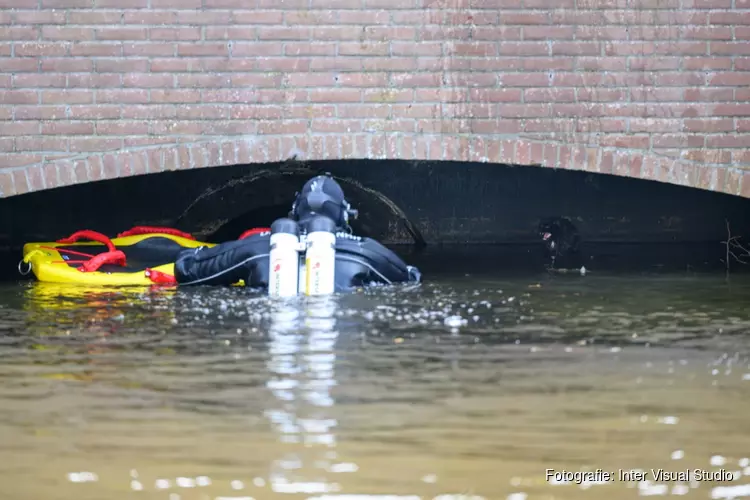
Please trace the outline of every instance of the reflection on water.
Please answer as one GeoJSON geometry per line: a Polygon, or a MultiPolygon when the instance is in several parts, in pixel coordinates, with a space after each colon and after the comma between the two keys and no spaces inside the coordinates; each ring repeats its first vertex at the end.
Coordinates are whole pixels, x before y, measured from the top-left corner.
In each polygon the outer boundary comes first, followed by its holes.
{"type": "Polygon", "coordinates": [[[669,276],[521,276],[500,278],[467,276],[410,289],[383,289],[342,296],[274,302],[241,289],[106,289],[31,283],[3,285],[0,296],[0,499],[87,499],[242,500],[255,499],[376,500],[541,499],[671,497],[728,499],[750,497],[750,437],[748,430],[750,371],[748,352],[750,279],[685,274],[669,276]],[[695,469],[709,475],[695,479],[695,469]]]}
{"type": "Polygon", "coordinates": [[[339,490],[337,483],[329,483],[322,471],[329,470],[336,457],[335,418],[326,410],[335,404],[329,390],[334,384],[335,344],[337,336],[334,299],[313,300],[304,306],[304,319],[298,311],[299,304],[284,304],[272,307],[269,329],[269,360],[266,364],[270,378],[266,385],[278,402],[263,413],[273,423],[280,442],[294,445],[283,457],[272,462],[269,477],[272,490],[279,493],[324,493],[339,490]]]}

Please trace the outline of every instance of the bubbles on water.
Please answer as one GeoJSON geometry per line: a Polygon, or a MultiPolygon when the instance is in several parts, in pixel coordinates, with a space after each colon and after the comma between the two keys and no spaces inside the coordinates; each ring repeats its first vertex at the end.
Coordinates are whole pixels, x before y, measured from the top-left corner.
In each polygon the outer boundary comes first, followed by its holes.
{"type": "Polygon", "coordinates": [[[82,472],[72,472],[68,474],[68,479],[70,482],[77,483],[94,482],[98,481],[98,477],[96,473],[84,471],[82,472]]]}
{"type": "Polygon", "coordinates": [[[171,484],[169,480],[165,479],[159,479],[155,481],[155,488],[158,489],[169,489],[171,484]]]}
{"type": "Polygon", "coordinates": [[[671,490],[671,494],[676,496],[687,495],[690,491],[690,487],[686,485],[682,484],[675,484],[671,490]]]}
{"type": "Polygon", "coordinates": [[[421,478],[422,481],[429,484],[433,484],[437,482],[437,476],[434,474],[427,474],[421,478]]]}
{"type": "Polygon", "coordinates": [[[333,464],[329,467],[329,471],[333,473],[348,473],[355,472],[359,470],[359,468],[356,464],[352,463],[340,463],[338,464],[333,464]]]}
{"type": "Polygon", "coordinates": [[[657,419],[657,423],[661,424],[670,425],[675,425],[679,422],[679,418],[674,416],[668,416],[664,417],[660,417],[657,419]]]}
{"type": "Polygon", "coordinates": [[[750,484],[743,484],[745,485],[727,486],[722,486],[714,487],[711,492],[711,499],[717,499],[732,500],[750,495],[750,484]]]}
{"type": "Polygon", "coordinates": [[[196,486],[196,482],[193,478],[183,477],[177,477],[176,482],[177,486],[184,488],[192,488],[196,486]]]}
{"type": "Polygon", "coordinates": [[[638,483],[638,488],[640,496],[650,496],[665,495],[668,493],[669,489],[668,485],[664,484],[655,484],[648,480],[645,480],[638,483]]]}
{"type": "MultiPolygon", "coordinates": [[[[379,495],[357,494],[348,494],[346,495],[325,495],[309,497],[305,500],[424,500],[420,497],[415,495],[379,495]]],[[[442,500],[463,500],[464,497],[460,496],[453,496],[449,495],[442,500]]]]}
{"type": "Polygon", "coordinates": [[[684,456],[685,454],[683,450],[677,450],[673,452],[672,452],[671,456],[672,460],[680,460],[685,457],[684,456]]]}
{"type": "Polygon", "coordinates": [[[257,487],[264,487],[266,483],[265,479],[264,479],[260,477],[255,477],[253,480],[253,484],[257,487]]]}
{"type": "MultiPolygon", "coordinates": [[[[483,497],[474,495],[456,494],[444,494],[442,495],[438,495],[431,500],[487,500],[483,497]]],[[[393,497],[392,500],[397,500],[401,497],[393,497]]],[[[385,498],[382,500],[391,500],[391,498],[385,498]]],[[[403,497],[406,499],[409,497],[403,497]]]]}
{"type": "Polygon", "coordinates": [[[340,491],[340,485],[333,483],[329,483],[321,481],[310,481],[304,482],[290,481],[283,477],[280,476],[272,478],[271,483],[272,490],[277,493],[299,493],[314,494],[340,491]]]}
{"type": "Polygon", "coordinates": [[[135,479],[131,481],[130,485],[132,490],[135,491],[141,491],[143,490],[143,486],[141,482],[135,479]]]}
{"type": "Polygon", "coordinates": [[[710,457],[710,464],[717,467],[721,466],[725,464],[726,464],[726,460],[723,456],[717,455],[710,457]]]}
{"type": "Polygon", "coordinates": [[[444,322],[445,325],[451,328],[458,328],[465,325],[469,322],[460,316],[456,315],[445,317],[444,322]]]}
{"type": "Polygon", "coordinates": [[[242,481],[238,480],[232,480],[230,484],[231,488],[235,490],[240,490],[244,488],[244,484],[242,481]]]}
{"type": "Polygon", "coordinates": [[[527,494],[522,492],[517,492],[519,493],[513,493],[509,495],[506,499],[507,500],[526,500],[528,496],[527,494]]]}

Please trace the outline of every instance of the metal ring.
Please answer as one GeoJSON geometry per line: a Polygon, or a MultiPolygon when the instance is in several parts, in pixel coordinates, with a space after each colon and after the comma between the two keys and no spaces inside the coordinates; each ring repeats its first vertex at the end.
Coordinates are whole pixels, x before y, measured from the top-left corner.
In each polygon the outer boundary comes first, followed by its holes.
{"type": "Polygon", "coordinates": [[[22,258],[19,262],[17,267],[20,274],[26,276],[24,275],[28,275],[31,271],[32,269],[32,265],[30,262],[26,263],[22,258]],[[28,268],[24,273],[23,267],[22,269],[23,264],[27,264],[28,268]]]}

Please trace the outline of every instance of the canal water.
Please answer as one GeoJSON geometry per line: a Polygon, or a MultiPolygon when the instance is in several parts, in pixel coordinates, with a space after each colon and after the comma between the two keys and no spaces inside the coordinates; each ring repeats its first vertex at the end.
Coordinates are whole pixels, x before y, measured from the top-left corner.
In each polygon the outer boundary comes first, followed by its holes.
{"type": "Polygon", "coordinates": [[[538,271],[483,273],[462,271],[431,276],[422,286],[372,290],[328,298],[272,302],[240,288],[152,289],[116,290],[8,281],[0,286],[0,493],[3,500],[76,499],[244,500],[255,499],[366,500],[469,500],[634,499],[646,496],[725,499],[750,497],[750,279],[742,275],[692,271],[552,275],[538,271]]]}

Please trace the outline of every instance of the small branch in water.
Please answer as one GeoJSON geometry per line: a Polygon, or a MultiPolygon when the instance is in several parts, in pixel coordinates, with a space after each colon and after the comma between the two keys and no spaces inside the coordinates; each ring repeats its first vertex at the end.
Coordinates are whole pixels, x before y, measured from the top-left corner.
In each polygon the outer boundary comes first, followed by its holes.
{"type": "Polygon", "coordinates": [[[720,242],[725,245],[726,251],[726,255],[723,261],[725,263],[727,274],[730,270],[730,257],[734,258],[734,260],[742,264],[750,264],[750,249],[747,248],[740,243],[741,236],[732,236],[729,222],[725,220],[727,231],[727,240],[720,242]]]}

